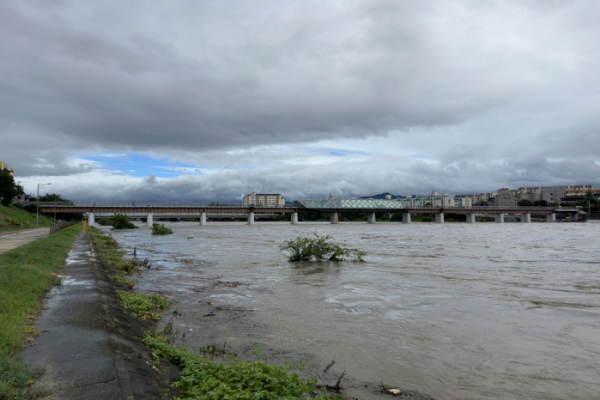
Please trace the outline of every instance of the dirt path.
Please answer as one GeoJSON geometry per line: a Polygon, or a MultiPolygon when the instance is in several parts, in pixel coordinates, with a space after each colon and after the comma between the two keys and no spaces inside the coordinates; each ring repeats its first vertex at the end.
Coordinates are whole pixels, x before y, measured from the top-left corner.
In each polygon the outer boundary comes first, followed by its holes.
{"type": "Polygon", "coordinates": [[[43,228],[38,228],[34,229],[17,231],[0,233],[0,255],[14,249],[22,246],[49,235],[50,231],[50,228],[47,227],[43,228]]]}

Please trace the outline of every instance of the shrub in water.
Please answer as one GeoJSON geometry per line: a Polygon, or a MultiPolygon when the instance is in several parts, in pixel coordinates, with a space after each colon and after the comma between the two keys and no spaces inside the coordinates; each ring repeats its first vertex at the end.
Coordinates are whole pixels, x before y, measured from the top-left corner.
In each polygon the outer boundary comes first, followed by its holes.
{"type": "Polygon", "coordinates": [[[336,244],[327,241],[332,237],[328,235],[320,235],[314,233],[315,238],[309,237],[300,237],[287,241],[280,245],[280,251],[285,252],[290,261],[334,261],[349,260],[362,262],[365,260],[361,257],[367,253],[355,248],[344,248],[336,244]]]}
{"type": "Polygon", "coordinates": [[[126,215],[120,214],[116,214],[111,218],[110,225],[111,225],[116,229],[135,229],[138,227],[129,221],[129,217],[126,215]]]}
{"type": "Polygon", "coordinates": [[[155,235],[162,235],[171,234],[174,232],[169,228],[165,227],[164,224],[153,223],[152,230],[152,234],[155,235]]]}

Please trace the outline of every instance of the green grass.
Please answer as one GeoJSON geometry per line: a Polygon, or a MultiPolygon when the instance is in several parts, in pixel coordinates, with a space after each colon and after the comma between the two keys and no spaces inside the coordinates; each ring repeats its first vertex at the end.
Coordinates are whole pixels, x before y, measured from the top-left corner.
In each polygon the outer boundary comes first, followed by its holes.
{"type": "Polygon", "coordinates": [[[87,230],[87,234],[90,238],[95,248],[95,250],[103,260],[106,263],[114,269],[123,273],[130,274],[139,269],[142,263],[135,260],[124,260],[123,257],[125,251],[119,248],[118,242],[111,237],[106,235],[103,235],[101,231],[96,228],[88,227],[87,230]]]}
{"type": "MultiPolygon", "coordinates": [[[[158,337],[147,334],[144,342],[151,350],[156,364],[161,358],[165,358],[180,366],[182,370],[181,380],[173,385],[181,389],[181,395],[178,399],[208,399],[253,400],[297,399],[308,393],[313,393],[316,389],[317,378],[307,379],[301,379],[296,373],[292,373],[293,368],[303,370],[302,366],[294,367],[291,362],[280,366],[262,361],[243,362],[230,358],[228,363],[212,361],[202,354],[196,354],[191,350],[171,346],[164,341],[164,337],[158,337]]],[[[323,391],[314,398],[322,400],[347,399],[342,395],[331,396],[323,391]]],[[[260,347],[255,346],[255,355],[260,358],[260,347]]]]}
{"type": "Polygon", "coordinates": [[[40,299],[45,292],[52,284],[54,280],[52,273],[61,268],[72,244],[73,240],[82,226],[78,224],[67,228],[47,237],[0,255],[0,399],[21,399],[36,398],[26,394],[27,383],[39,376],[39,371],[29,369],[21,362],[14,358],[15,351],[22,347],[22,342],[27,336],[35,334],[32,321],[39,310],[41,304],[40,299]]]}
{"type": "Polygon", "coordinates": [[[160,315],[156,310],[165,310],[168,306],[168,300],[166,297],[156,294],[146,295],[148,294],[134,293],[122,291],[118,291],[118,297],[121,304],[124,308],[131,311],[133,316],[141,320],[152,320],[156,321],[160,320],[160,315]]]}
{"type": "MultiPolygon", "coordinates": [[[[32,214],[23,209],[21,209],[12,205],[8,207],[0,205],[0,231],[15,230],[31,228],[35,228],[36,226],[35,222],[36,218],[35,214],[32,214]],[[15,221],[21,225],[19,228],[3,229],[2,226],[15,224],[12,221],[15,221]],[[7,219],[12,220],[11,222],[7,221],[7,219]]],[[[39,226],[48,227],[55,221],[52,218],[39,214],[39,226]]]]}

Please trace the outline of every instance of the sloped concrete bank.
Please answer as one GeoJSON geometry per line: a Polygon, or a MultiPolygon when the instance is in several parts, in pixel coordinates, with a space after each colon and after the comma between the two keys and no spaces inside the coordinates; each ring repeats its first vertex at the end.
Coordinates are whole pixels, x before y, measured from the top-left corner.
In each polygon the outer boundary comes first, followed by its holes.
{"type": "Polygon", "coordinates": [[[111,272],[93,251],[87,238],[80,235],[74,242],[61,274],[61,284],[52,288],[44,301],[43,310],[36,323],[37,330],[43,332],[22,354],[23,359],[34,367],[45,367],[45,374],[32,386],[42,389],[51,389],[53,399],[162,399],[166,394],[170,399],[174,394],[171,384],[179,379],[179,368],[166,360],[162,360],[157,371],[151,368],[151,353],[138,338],[144,337],[144,332],[153,329],[153,323],[138,320],[125,311],[118,303],[116,291],[124,287],[108,278],[111,272]]]}

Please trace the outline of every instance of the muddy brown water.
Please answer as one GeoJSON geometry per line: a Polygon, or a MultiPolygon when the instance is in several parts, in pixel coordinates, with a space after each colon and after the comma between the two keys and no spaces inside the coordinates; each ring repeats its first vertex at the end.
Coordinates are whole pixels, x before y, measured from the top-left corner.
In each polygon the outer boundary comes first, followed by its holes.
{"type": "Polygon", "coordinates": [[[161,291],[174,300],[175,314],[172,309],[165,320],[172,321],[182,344],[193,349],[213,341],[240,353],[259,342],[276,361],[305,357],[313,370],[326,366],[333,359],[337,362],[323,379],[331,383],[345,369],[351,397],[380,398],[369,386],[378,382],[413,389],[439,399],[600,399],[600,257],[598,250],[600,223],[467,224],[461,223],[434,224],[364,223],[309,223],[293,226],[288,223],[231,223],[217,222],[201,227],[191,222],[165,223],[175,231],[171,236],[152,236],[147,228],[110,233],[130,252],[137,246],[138,257],[151,259],[152,267],[136,277],[136,290],[161,291]],[[365,263],[291,263],[278,252],[281,241],[314,232],[331,235],[337,243],[366,251],[365,263]]]}

